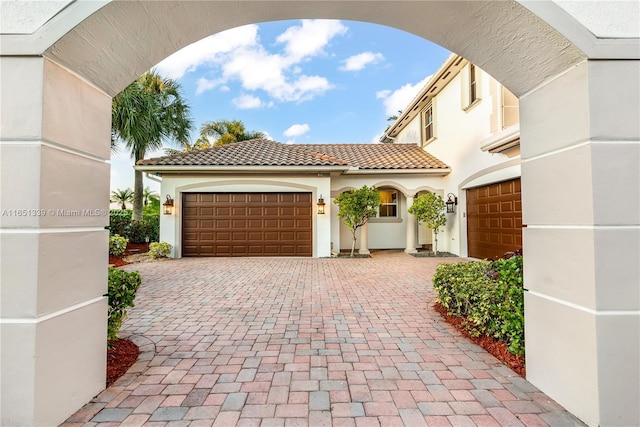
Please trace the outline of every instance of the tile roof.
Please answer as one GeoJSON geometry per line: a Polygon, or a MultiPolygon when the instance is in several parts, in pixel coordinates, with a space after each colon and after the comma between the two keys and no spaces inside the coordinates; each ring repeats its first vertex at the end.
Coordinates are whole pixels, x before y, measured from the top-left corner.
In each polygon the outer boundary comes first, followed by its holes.
{"type": "Polygon", "coordinates": [[[210,166],[214,167],[245,166],[334,166],[367,170],[387,170],[408,169],[412,170],[447,169],[447,165],[414,144],[306,144],[288,145],[265,139],[254,139],[201,150],[180,153],[175,155],[142,160],[137,163],[138,166],[175,166],[177,170],[181,166],[210,166]]]}
{"type": "Polygon", "coordinates": [[[415,144],[310,144],[301,146],[306,150],[325,154],[333,157],[342,159],[352,166],[361,169],[381,169],[385,170],[394,169],[447,169],[447,165],[415,144]]]}

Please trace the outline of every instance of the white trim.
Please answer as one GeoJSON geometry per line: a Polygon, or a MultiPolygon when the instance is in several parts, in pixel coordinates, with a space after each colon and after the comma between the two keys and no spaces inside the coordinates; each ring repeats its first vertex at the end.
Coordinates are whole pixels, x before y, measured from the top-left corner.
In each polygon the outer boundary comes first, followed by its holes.
{"type": "Polygon", "coordinates": [[[483,152],[500,152],[520,144],[515,142],[520,136],[520,132],[519,123],[509,127],[500,132],[494,134],[480,142],[480,147],[483,152]]]}
{"type": "Polygon", "coordinates": [[[535,291],[527,290],[528,293],[542,299],[549,301],[574,309],[593,315],[616,316],[635,316],[640,315],[640,310],[596,310],[589,308],[564,300],[547,295],[536,292],[535,291]]]}
{"type": "Polygon", "coordinates": [[[0,140],[0,146],[4,145],[8,146],[12,145],[17,146],[45,146],[53,149],[59,151],[85,158],[97,162],[109,164],[110,159],[105,159],[101,157],[76,149],[72,147],[66,146],[50,141],[38,139],[26,139],[22,140],[16,139],[10,140],[0,140]]]}
{"type": "Polygon", "coordinates": [[[47,321],[52,319],[83,308],[100,302],[108,298],[105,296],[100,296],[71,306],[55,312],[42,316],[34,318],[0,318],[0,324],[36,324],[47,321]]]}
{"type": "Polygon", "coordinates": [[[202,166],[164,166],[142,165],[135,165],[134,169],[150,173],[165,172],[169,172],[175,174],[179,174],[183,172],[188,172],[225,173],[233,172],[254,173],[281,172],[320,172],[343,171],[347,170],[350,166],[217,166],[213,167],[208,165],[202,166]]]}
{"type": "Polygon", "coordinates": [[[519,164],[501,168],[487,173],[473,179],[461,185],[460,189],[464,190],[481,186],[509,180],[516,179],[521,177],[521,166],[519,164]]]}
{"type": "MultiPolygon", "coordinates": [[[[103,225],[99,227],[84,227],[62,228],[0,228],[0,234],[46,234],[67,233],[107,231],[103,225]]],[[[69,216],[69,218],[73,218],[73,216],[69,216]]]]}
{"type": "Polygon", "coordinates": [[[527,224],[526,228],[533,229],[546,229],[569,230],[624,230],[624,229],[633,230],[640,229],[640,225],[591,225],[587,224],[579,225],[561,225],[553,224],[555,225],[537,224],[527,224]]]}
{"type": "Polygon", "coordinates": [[[556,149],[540,154],[530,157],[526,158],[522,158],[522,162],[524,163],[541,159],[563,153],[569,151],[591,145],[591,140],[587,139],[573,144],[568,146],[556,149]]]}
{"type": "Polygon", "coordinates": [[[441,169],[410,169],[412,170],[404,169],[383,169],[354,169],[344,172],[345,175],[355,175],[357,174],[364,175],[368,174],[372,175],[387,174],[411,174],[426,175],[445,176],[451,172],[451,168],[443,168],[441,169]]]}

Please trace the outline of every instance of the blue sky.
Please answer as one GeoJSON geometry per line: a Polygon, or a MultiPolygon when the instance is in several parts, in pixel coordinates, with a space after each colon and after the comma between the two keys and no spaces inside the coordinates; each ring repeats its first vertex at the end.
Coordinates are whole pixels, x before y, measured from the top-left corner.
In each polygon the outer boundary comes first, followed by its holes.
{"type": "MultiPolygon", "coordinates": [[[[194,140],[203,121],[241,120],[249,130],[265,132],[271,139],[285,143],[375,143],[388,125],[387,118],[404,107],[450,54],[447,50],[427,40],[393,28],[360,22],[327,20],[298,20],[273,22],[243,26],[207,37],[173,54],[155,67],[163,76],[175,79],[182,85],[183,94],[191,106],[195,127],[194,140]]],[[[122,150],[112,160],[111,189],[133,187],[132,159],[122,150]]],[[[145,184],[158,191],[160,186],[146,179],[145,184]]],[[[156,151],[152,156],[164,154],[156,151]]]]}

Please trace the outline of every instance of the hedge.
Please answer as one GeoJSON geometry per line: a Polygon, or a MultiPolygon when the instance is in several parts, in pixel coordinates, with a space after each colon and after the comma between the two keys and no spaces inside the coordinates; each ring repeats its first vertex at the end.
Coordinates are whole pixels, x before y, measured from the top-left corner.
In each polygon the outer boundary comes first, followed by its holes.
{"type": "Polygon", "coordinates": [[[434,288],[438,294],[438,301],[446,310],[449,315],[465,318],[463,325],[472,336],[487,335],[507,344],[510,352],[520,355],[524,354],[524,297],[522,256],[515,256],[509,259],[494,261],[478,261],[439,265],[433,278],[434,288]]]}

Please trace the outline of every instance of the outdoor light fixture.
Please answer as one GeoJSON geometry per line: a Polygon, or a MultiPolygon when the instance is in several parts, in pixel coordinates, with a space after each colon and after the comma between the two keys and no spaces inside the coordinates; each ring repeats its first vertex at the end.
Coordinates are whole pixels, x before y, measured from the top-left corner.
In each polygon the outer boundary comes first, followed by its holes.
{"type": "Polygon", "coordinates": [[[163,203],[163,213],[166,215],[171,215],[173,211],[174,201],[170,196],[171,195],[167,195],[165,203],[163,203]]]}
{"type": "Polygon", "coordinates": [[[323,198],[321,194],[319,200],[318,198],[317,207],[317,214],[325,214],[325,203],[323,198]]]}
{"type": "Polygon", "coordinates": [[[455,213],[455,207],[458,203],[458,198],[454,195],[451,193],[447,194],[448,200],[445,202],[447,210],[445,211],[448,213],[455,213]]]}

